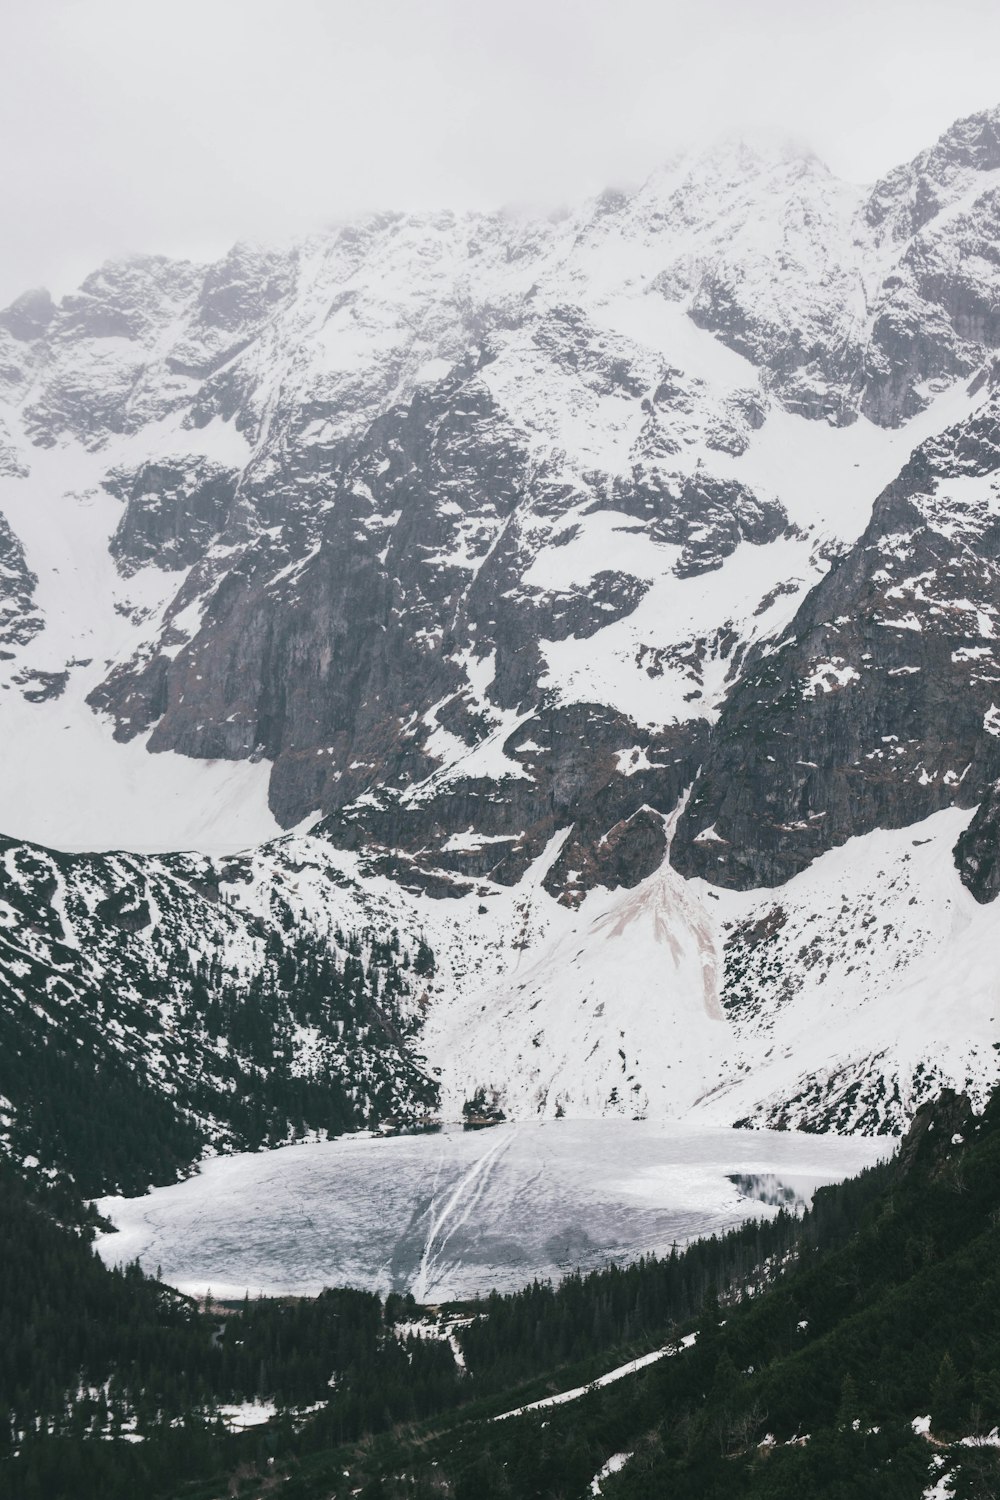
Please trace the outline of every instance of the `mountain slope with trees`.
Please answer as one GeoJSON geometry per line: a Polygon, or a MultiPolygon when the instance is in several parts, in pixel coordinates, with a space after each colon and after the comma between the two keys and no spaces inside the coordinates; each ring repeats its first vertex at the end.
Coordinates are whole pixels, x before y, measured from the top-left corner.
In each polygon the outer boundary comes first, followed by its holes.
{"type": "Polygon", "coordinates": [[[916,1500],[946,1476],[956,1500],[983,1500],[997,1493],[1000,1458],[1000,1095],[977,1117],[961,1097],[946,1095],[922,1109],[896,1157],[847,1183],[821,1190],[803,1222],[782,1215],[672,1256],[446,1311],[422,1311],[408,1300],[332,1291],[316,1299],[198,1308],[137,1271],[109,1272],[88,1247],[84,1214],[68,1198],[3,1175],[7,1252],[17,1273],[3,1297],[2,1399],[11,1418],[5,1481],[25,1500],[122,1500],[137,1489],[165,1500],[266,1496],[276,1483],[294,1500],[357,1494],[383,1500],[586,1500],[596,1475],[606,1496],[781,1500],[808,1494],[827,1500],[916,1500]],[[634,1357],[672,1345],[676,1352],[564,1404],[503,1416],[589,1381],[634,1357]],[[248,1434],[229,1434],[214,1413],[240,1400],[263,1402],[277,1414],[248,1434]],[[45,1355],[45,1378],[28,1350],[45,1355]]]}

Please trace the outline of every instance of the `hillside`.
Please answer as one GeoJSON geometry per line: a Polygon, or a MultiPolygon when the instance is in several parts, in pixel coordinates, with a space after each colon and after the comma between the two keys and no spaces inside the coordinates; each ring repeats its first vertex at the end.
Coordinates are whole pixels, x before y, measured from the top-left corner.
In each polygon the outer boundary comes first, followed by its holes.
{"type": "Polygon", "coordinates": [[[106,1271],[72,1227],[59,1228],[50,1215],[72,1222],[72,1203],[29,1194],[5,1171],[2,1182],[12,1275],[4,1281],[2,1391],[20,1434],[3,1466],[13,1494],[114,1500],[142,1491],[156,1497],[264,1496],[275,1486],[296,1500],[353,1494],[402,1500],[434,1496],[585,1500],[585,1496],[853,1497],[988,1497],[997,1493],[1000,1414],[997,1227],[1000,1220],[1000,1095],[977,1117],[960,1097],[947,1095],[921,1109],[895,1160],[840,1186],[822,1189],[802,1223],[785,1215],[694,1246],[684,1253],[442,1312],[359,1293],[329,1291],[313,1302],[260,1302],[202,1311],[133,1271],[106,1271]],[[46,1376],[26,1378],[30,1347],[46,1352],[46,1376]],[[24,1435],[27,1413],[46,1413],[42,1430],[24,1435]],[[251,1433],[226,1435],[224,1423],[254,1422],[251,1433]]]}

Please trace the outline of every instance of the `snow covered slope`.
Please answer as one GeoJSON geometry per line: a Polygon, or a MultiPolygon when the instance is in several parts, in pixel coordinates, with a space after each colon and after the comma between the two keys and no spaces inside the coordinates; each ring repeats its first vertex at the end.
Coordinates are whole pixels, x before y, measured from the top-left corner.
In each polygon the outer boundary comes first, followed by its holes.
{"type": "Polygon", "coordinates": [[[594,888],[573,908],[546,891],[543,876],[558,853],[559,837],[515,888],[482,879],[468,895],[438,901],[381,876],[360,875],[358,859],[308,835],[292,836],[226,868],[229,904],[271,927],[280,922],[324,940],[351,922],[423,934],[435,953],[436,971],[426,982],[419,1048],[438,1087],[441,1117],[455,1121],[475,1098],[513,1118],[576,1116],[682,1118],[823,1130],[899,1131],[923,1100],[948,1085],[982,1101],[1000,1079],[1000,982],[996,975],[997,910],[977,902],[960,880],[951,852],[970,815],[952,809],[903,830],[874,832],[829,852],[778,891],[736,893],[677,876],[668,862],[632,889],[594,888]]]}
{"type": "Polygon", "coordinates": [[[879,1012],[845,956],[867,942],[871,851],[936,815],[915,899],[929,958],[972,975],[988,940],[1000,873],[997,477],[1000,467],[1000,110],[969,118],[870,190],[837,182],[818,160],[790,147],[730,141],[667,163],[633,194],[610,193],[552,220],[477,214],[376,215],[284,247],[239,246],[211,267],[147,256],[106,264],[60,303],[31,291],[0,314],[0,830],[63,850],[131,850],[136,876],[158,887],[163,851],[198,849],[247,920],[317,939],[382,923],[427,938],[437,957],[419,1039],[392,1040],[449,1114],[492,1094],[509,1113],[684,1114],[896,1128],[936,1077],[984,1086],[993,1065],[988,981],[970,978],[945,1021],[905,1026],[894,975],[871,969],[879,1012]],[[847,904],[819,996],[809,921],[825,924],[831,869],[847,904]],[[775,951],[795,995],[779,1004],[760,965],[775,951]],[[761,1008],[735,997],[737,953],[761,1008]]]}
{"type": "MultiPolygon", "coordinates": [[[[0,509],[20,545],[25,606],[0,653],[0,718],[4,747],[0,826],[5,833],[70,849],[127,848],[151,852],[195,847],[223,852],[272,836],[279,829],[267,807],[267,768],[247,763],[210,764],[147,755],[144,741],[115,742],[112,726],[88,709],[86,698],[117,660],[131,658],[140,643],[158,630],[177,589],[177,574],[150,563],[124,575],[108,547],[121,520],[121,504],[101,486],[108,460],[74,445],[31,451],[30,473],[0,475],[0,509]]],[[[222,429],[172,433],[171,444],[199,456],[239,436],[222,429]]],[[[165,437],[161,430],[122,442],[118,454],[155,454],[165,437]]]]}
{"type": "Polygon", "coordinates": [[[948,1085],[982,1105],[1000,1078],[1000,985],[995,958],[999,933],[996,906],[981,906],[962,884],[951,851],[970,814],[952,809],[900,830],[872,832],[826,854],[776,892],[739,894],[712,892],[711,904],[719,913],[724,1007],[735,1038],[716,1087],[699,1107],[712,1119],[732,1118],[787,1127],[902,1131],[920,1103],[948,1085]]]}
{"type": "Polygon", "coordinates": [[[341,873],[326,869],[323,931],[295,923],[281,893],[295,890],[294,866],[273,871],[267,914],[252,913],[231,895],[253,876],[239,857],[213,864],[203,856],[66,855],[0,838],[0,1148],[28,1165],[68,1173],[87,1194],[112,1189],[143,1191],[151,1181],[169,1181],[204,1153],[279,1143],[305,1134],[418,1121],[437,1108],[439,1088],[419,1050],[417,1036],[433,959],[416,934],[395,928],[391,912],[378,908],[341,873]]]}

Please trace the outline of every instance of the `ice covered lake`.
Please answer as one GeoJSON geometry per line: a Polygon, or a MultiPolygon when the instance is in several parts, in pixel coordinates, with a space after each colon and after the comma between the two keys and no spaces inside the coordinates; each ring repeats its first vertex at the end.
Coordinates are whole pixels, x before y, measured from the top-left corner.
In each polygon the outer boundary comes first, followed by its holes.
{"type": "Polygon", "coordinates": [[[519,1287],[536,1277],[556,1279],[571,1271],[634,1259],[646,1252],[668,1253],[672,1244],[728,1229],[750,1216],[776,1213],[780,1203],[804,1205],[818,1186],[845,1178],[888,1153],[893,1141],[687,1126],[649,1121],[558,1120],[385,1138],[353,1137],[211,1159],[189,1180],[133,1198],[104,1198],[97,1205],[120,1232],[99,1237],[97,1250],[108,1263],[134,1260],[183,1291],[220,1297],[318,1293],[325,1285],[411,1292],[425,1303],[519,1287]]]}

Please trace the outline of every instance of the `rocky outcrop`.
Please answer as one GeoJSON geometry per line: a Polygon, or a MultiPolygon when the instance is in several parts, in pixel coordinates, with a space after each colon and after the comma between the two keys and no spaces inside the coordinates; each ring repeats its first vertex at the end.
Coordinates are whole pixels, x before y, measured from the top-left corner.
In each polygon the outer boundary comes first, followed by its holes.
{"type": "Polygon", "coordinates": [[[563,835],[560,852],[545,874],[544,889],[572,907],[597,884],[613,888],[634,886],[660,866],[667,847],[663,824],[693,774],[707,734],[703,720],[652,735],[595,704],[545,710],[522,721],[512,735],[494,742],[492,774],[437,773],[401,793],[386,791],[359,799],[319,825],[318,831],[340,846],[361,852],[370,868],[393,876],[409,887],[456,895],[469,892],[478,878],[515,885],[558,835],[563,835]]]}
{"type": "Polygon", "coordinates": [[[11,530],[4,517],[0,513],[0,652],[6,652],[9,660],[15,654],[12,648],[26,645],[43,627],[44,622],[34,603],[34,595],[37,579],[28,568],[23,547],[11,530]]]}
{"type": "Polygon", "coordinates": [[[104,481],[104,487],[125,503],[125,510],[108,546],[125,577],[147,564],[173,571],[189,568],[202,557],[223,528],[236,492],[238,473],[200,458],[186,458],[142,464],[136,471],[112,471],[104,481]]]}
{"type": "Polygon", "coordinates": [[[980,804],[970,824],[960,837],[955,847],[955,860],[963,883],[980,903],[987,904],[1000,895],[1000,783],[991,788],[980,804]]]}
{"type": "Polygon", "coordinates": [[[0,311],[0,328],[6,329],[16,340],[30,342],[43,337],[55,314],[56,309],[50,294],[45,288],[28,290],[13,301],[8,307],[0,311]]]}
{"type": "Polygon", "coordinates": [[[876,422],[895,426],[924,405],[935,383],[973,372],[1000,343],[1000,259],[996,251],[1000,204],[995,175],[1000,168],[1000,111],[992,110],[961,120],[911,163],[892,172],[873,188],[864,207],[863,219],[883,245],[904,247],[897,265],[885,279],[875,300],[871,339],[865,358],[865,387],[860,410],[876,422]]]}
{"type": "Polygon", "coordinates": [[[780,884],[822,852],[860,833],[914,823],[947,806],[974,807],[1000,777],[1000,665],[996,648],[1000,590],[1000,400],[996,395],[978,414],[921,447],[876,503],[871,523],[855,546],[808,596],[784,636],[756,652],[724,709],[679,827],[672,857],[678,870],[737,887],[780,884]]]}
{"type": "Polygon", "coordinates": [[[615,481],[612,497],[614,508],[646,520],[650,538],[682,548],[674,569],[678,577],[693,577],[719,568],[744,540],[760,547],[775,540],[789,529],[788,517],[780,503],[759,497],[738,481],[718,479],[703,469],[679,481],[657,468],[637,465],[630,476],[615,481]]]}
{"type": "Polygon", "coordinates": [[[763,152],[746,143],[723,148],[687,171],[671,193],[670,210],[682,218],[703,217],[706,186],[724,182],[727,201],[711,231],[713,254],[680,258],[658,278],[666,296],[690,298],[690,317],[761,369],[769,392],[791,411],[838,425],[853,422],[860,413],[879,424],[894,427],[925,407],[936,386],[976,370],[1000,342],[997,234],[996,142],[1000,133],[1000,111],[992,109],[958,122],[931,148],[858,195],[832,179],[822,164],[794,150],[763,152]],[[781,208],[764,225],[754,219],[753,199],[763,191],[781,198],[781,208]]]}
{"type": "Polygon", "coordinates": [[[893,1165],[893,1178],[900,1180],[915,1172],[923,1172],[933,1180],[947,1174],[953,1178],[955,1174],[948,1169],[954,1162],[956,1146],[964,1145],[966,1138],[976,1126],[971,1102],[967,1096],[947,1087],[918,1109],[901,1143],[893,1165]]]}

